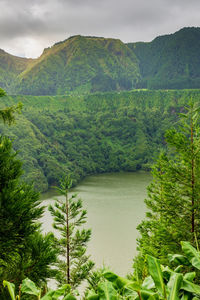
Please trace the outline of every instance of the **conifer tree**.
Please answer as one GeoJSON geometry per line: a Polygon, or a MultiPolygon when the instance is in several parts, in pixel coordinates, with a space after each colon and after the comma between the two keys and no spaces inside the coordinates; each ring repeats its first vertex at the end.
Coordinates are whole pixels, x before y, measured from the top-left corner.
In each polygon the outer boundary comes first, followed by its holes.
{"type": "MultiPolygon", "coordinates": [[[[39,193],[34,190],[32,186],[21,181],[22,169],[22,162],[16,158],[17,153],[13,150],[11,141],[6,137],[0,135],[0,299],[8,299],[7,295],[2,285],[3,280],[9,280],[18,286],[25,277],[35,280],[39,284],[46,282],[47,278],[55,276],[55,271],[50,266],[56,262],[58,250],[53,246],[55,241],[53,234],[42,235],[40,231],[40,226],[39,219],[42,215],[44,209],[39,198],[39,193]]],[[[14,114],[21,109],[21,103],[19,105],[0,110],[0,119],[9,125],[15,121],[14,114]]],[[[0,89],[0,97],[6,94],[0,89]]]]}
{"type": "Polygon", "coordinates": [[[193,243],[196,235],[198,242],[200,239],[200,233],[199,229],[200,223],[200,131],[198,120],[199,109],[192,102],[184,115],[180,114],[179,128],[166,131],[166,141],[168,145],[168,150],[167,154],[162,153],[159,158],[153,169],[153,181],[148,188],[148,198],[145,200],[148,210],[146,218],[138,227],[141,237],[138,241],[139,256],[135,260],[135,267],[137,267],[141,257],[148,253],[149,254],[158,257],[164,264],[168,253],[181,253],[180,241],[185,240],[189,241],[193,243]]]}
{"type": "Polygon", "coordinates": [[[42,214],[44,209],[39,198],[39,193],[34,190],[32,186],[20,181],[22,173],[22,163],[16,157],[16,153],[12,148],[12,142],[6,137],[0,136],[0,223],[0,299],[1,297],[1,284],[3,280],[8,280],[17,284],[21,283],[21,280],[28,276],[29,278],[34,280],[39,283],[56,274],[51,269],[51,265],[57,260],[57,250],[54,246],[54,236],[50,235],[43,236],[40,231],[40,224],[38,221],[42,214]]]}
{"type": "Polygon", "coordinates": [[[88,255],[86,255],[86,246],[91,236],[91,229],[79,229],[82,225],[86,223],[86,216],[87,212],[82,207],[82,200],[77,198],[76,193],[69,197],[69,190],[72,185],[72,181],[68,175],[57,190],[65,197],[65,200],[61,199],[56,199],[54,206],[52,205],[49,206],[49,210],[54,218],[54,222],[53,227],[59,231],[60,237],[58,240],[58,244],[60,249],[61,258],[58,264],[58,274],[57,279],[60,284],[64,284],[66,283],[71,285],[72,289],[76,288],[83,280],[87,278],[94,265],[94,263],[90,260],[88,255]]]}

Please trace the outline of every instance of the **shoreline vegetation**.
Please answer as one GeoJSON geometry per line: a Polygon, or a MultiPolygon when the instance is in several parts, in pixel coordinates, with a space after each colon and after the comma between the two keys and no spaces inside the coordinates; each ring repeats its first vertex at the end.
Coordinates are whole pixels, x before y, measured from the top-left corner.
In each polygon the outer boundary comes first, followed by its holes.
{"type": "Polygon", "coordinates": [[[63,177],[66,173],[70,173],[75,185],[88,175],[112,172],[125,171],[150,170],[150,166],[161,150],[166,148],[164,134],[167,129],[178,121],[178,115],[191,97],[197,103],[200,98],[200,90],[184,90],[160,90],[156,91],[146,90],[136,90],[125,92],[96,93],[91,95],[73,96],[7,96],[1,98],[0,108],[6,106],[16,105],[19,101],[23,103],[22,114],[16,116],[16,126],[8,127],[0,124],[0,134],[8,135],[13,142],[13,147],[18,152],[18,156],[23,162],[24,173],[23,178],[28,182],[34,182],[35,188],[42,192],[46,191],[52,186],[58,184],[58,178],[63,177]]]}

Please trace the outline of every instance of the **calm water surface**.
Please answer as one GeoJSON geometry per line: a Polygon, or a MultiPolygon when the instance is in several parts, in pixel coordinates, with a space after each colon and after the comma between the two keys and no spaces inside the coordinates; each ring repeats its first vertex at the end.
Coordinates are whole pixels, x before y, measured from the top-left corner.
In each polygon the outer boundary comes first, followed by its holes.
{"type": "MultiPolygon", "coordinates": [[[[144,200],[146,196],[146,188],[151,180],[151,175],[147,172],[140,171],[133,173],[113,173],[90,176],[83,180],[77,187],[73,189],[83,201],[83,207],[88,211],[87,228],[92,228],[92,237],[88,247],[88,253],[91,254],[91,258],[95,261],[97,266],[105,265],[110,267],[113,271],[123,276],[131,271],[132,260],[136,252],[136,239],[138,235],[136,228],[145,215],[145,207],[144,200]]],[[[47,210],[43,219],[44,232],[52,231],[51,222],[52,224],[52,218],[47,210]]],[[[42,195],[46,205],[53,202],[53,197],[52,192],[42,195]]]]}

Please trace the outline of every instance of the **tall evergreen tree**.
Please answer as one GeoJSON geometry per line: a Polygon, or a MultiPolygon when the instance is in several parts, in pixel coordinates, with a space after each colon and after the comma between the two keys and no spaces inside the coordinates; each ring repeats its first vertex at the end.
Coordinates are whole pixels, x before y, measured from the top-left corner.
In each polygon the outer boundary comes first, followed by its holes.
{"type": "Polygon", "coordinates": [[[38,221],[42,214],[44,209],[39,198],[39,193],[34,190],[32,186],[19,181],[22,173],[22,164],[16,157],[16,152],[13,151],[11,141],[6,137],[0,136],[0,222],[0,282],[2,283],[3,279],[9,280],[18,284],[27,276],[32,279],[40,283],[53,275],[51,268],[52,263],[56,261],[57,250],[54,246],[54,239],[52,235],[43,236],[40,232],[40,224],[38,221]]]}
{"type": "Polygon", "coordinates": [[[145,202],[149,211],[146,213],[146,218],[138,227],[141,237],[138,241],[139,256],[135,259],[135,266],[137,267],[141,257],[148,253],[157,257],[164,263],[168,253],[181,252],[180,241],[185,240],[189,241],[193,243],[196,235],[198,242],[200,239],[200,234],[199,230],[200,222],[200,131],[198,120],[199,109],[192,103],[185,114],[180,114],[180,121],[178,129],[171,129],[166,132],[166,140],[169,150],[167,154],[162,153],[159,158],[153,169],[153,181],[148,188],[148,197],[145,202]]]}
{"type": "Polygon", "coordinates": [[[59,231],[60,237],[58,240],[58,244],[60,249],[61,258],[58,264],[58,268],[59,272],[57,278],[59,283],[62,284],[66,283],[70,284],[73,289],[77,287],[83,280],[87,278],[90,272],[94,265],[94,263],[90,260],[88,255],[86,255],[86,246],[90,238],[91,234],[91,230],[81,229],[77,229],[86,223],[86,217],[87,211],[82,209],[82,199],[77,199],[75,194],[69,197],[69,190],[72,185],[72,181],[70,177],[66,177],[66,178],[61,184],[60,188],[58,188],[59,192],[65,197],[65,200],[61,199],[57,199],[54,206],[50,205],[49,209],[51,213],[54,218],[54,228],[59,231]]]}
{"type": "MultiPolygon", "coordinates": [[[[24,278],[28,277],[34,280],[39,284],[46,282],[47,278],[55,276],[55,271],[50,266],[57,260],[57,250],[54,246],[55,241],[53,234],[42,235],[40,231],[40,224],[38,221],[42,214],[44,209],[39,198],[39,194],[34,190],[32,186],[21,181],[22,169],[22,163],[16,157],[17,153],[13,150],[11,141],[6,137],[0,135],[0,299],[8,299],[2,284],[3,280],[8,280],[19,285],[24,278]]],[[[0,110],[0,118],[5,123],[12,124],[15,120],[14,113],[22,108],[20,103],[19,105],[0,110]]],[[[0,97],[5,95],[4,91],[0,89],[0,97]]]]}

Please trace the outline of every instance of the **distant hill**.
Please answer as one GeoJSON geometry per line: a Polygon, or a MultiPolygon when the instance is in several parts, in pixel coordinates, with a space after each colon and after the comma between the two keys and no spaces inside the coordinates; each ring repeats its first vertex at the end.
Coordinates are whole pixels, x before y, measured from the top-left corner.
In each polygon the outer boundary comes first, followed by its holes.
{"type": "Polygon", "coordinates": [[[71,92],[85,93],[100,91],[104,92],[114,90],[127,90],[135,88],[140,78],[139,64],[135,54],[131,51],[127,45],[123,44],[120,40],[90,37],[75,36],[56,44],[53,47],[45,49],[43,53],[39,59],[35,60],[33,64],[29,65],[28,68],[19,75],[19,82],[16,88],[17,93],[23,94],[42,95],[48,95],[65,94],[71,92]]]}
{"type": "Polygon", "coordinates": [[[154,89],[172,89],[195,88],[200,88],[200,28],[190,27],[192,28],[184,28],[173,34],[158,37],[149,43],[130,43],[128,45],[136,55],[139,61],[140,70],[142,79],[138,87],[154,89]]]}
{"type": "Polygon", "coordinates": [[[15,88],[14,87],[18,80],[17,76],[25,70],[34,60],[32,59],[23,58],[14,56],[7,53],[4,50],[0,49],[0,87],[10,92],[15,92],[15,88]]]}
{"type": "Polygon", "coordinates": [[[148,43],[143,42],[131,43],[125,44],[119,40],[115,39],[108,39],[101,37],[92,37],[74,36],[64,41],[57,43],[51,47],[46,49],[38,59],[30,59],[15,57],[0,49],[0,87],[4,88],[9,94],[40,95],[50,95],[87,94],[93,92],[100,92],[130,90],[139,88],[158,89],[169,89],[200,88],[200,28],[189,27],[191,28],[184,28],[173,34],[161,36],[148,43]]]}

